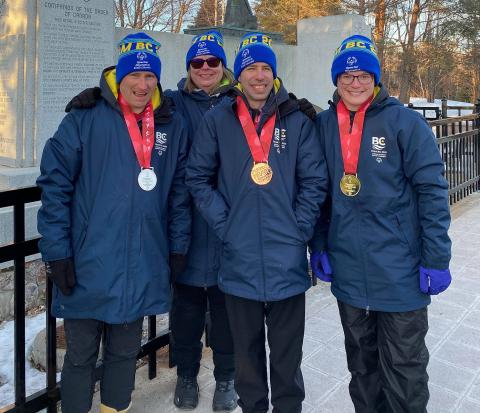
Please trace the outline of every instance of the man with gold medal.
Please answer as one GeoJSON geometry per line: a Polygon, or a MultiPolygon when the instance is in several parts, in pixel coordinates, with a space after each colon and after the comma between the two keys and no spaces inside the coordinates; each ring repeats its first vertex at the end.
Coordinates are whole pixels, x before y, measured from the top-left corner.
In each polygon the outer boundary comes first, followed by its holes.
{"type": "Polygon", "coordinates": [[[277,412],[300,412],[305,393],[300,368],[304,330],[305,292],[311,284],[307,269],[306,244],[312,235],[315,223],[325,198],[328,185],[326,166],[314,124],[300,109],[296,99],[290,98],[277,75],[276,57],[271,47],[271,38],[261,33],[251,33],[243,36],[234,64],[234,73],[239,82],[228,100],[207,112],[194,140],[187,165],[186,180],[197,208],[223,242],[218,284],[224,294],[234,343],[235,357],[235,388],[239,396],[239,405],[244,413],[268,412],[269,406],[269,389],[265,342],[267,324],[270,352],[270,374],[271,402],[277,412]]]}
{"type": "Polygon", "coordinates": [[[331,180],[329,214],[322,215],[310,244],[312,271],[323,281],[331,282],[331,289],[337,300],[344,333],[348,367],[352,375],[349,390],[356,412],[424,413],[429,399],[427,367],[429,355],[424,340],[428,329],[427,308],[431,295],[444,291],[451,282],[449,267],[451,244],[447,231],[450,223],[447,182],[444,177],[444,166],[432,131],[421,115],[405,107],[388,93],[380,82],[380,65],[374,44],[368,37],[354,35],[344,40],[336,52],[331,69],[333,83],[337,86],[329,109],[317,115],[317,125],[331,180]]]}

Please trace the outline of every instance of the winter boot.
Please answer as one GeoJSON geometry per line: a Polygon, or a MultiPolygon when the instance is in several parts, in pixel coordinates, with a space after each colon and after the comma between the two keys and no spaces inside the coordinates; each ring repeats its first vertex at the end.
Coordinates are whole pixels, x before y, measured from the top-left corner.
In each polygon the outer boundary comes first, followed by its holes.
{"type": "Polygon", "coordinates": [[[177,408],[184,410],[192,410],[196,408],[198,404],[199,398],[199,389],[196,377],[190,377],[178,376],[175,390],[174,399],[174,403],[177,408]]]}
{"type": "Polygon", "coordinates": [[[237,406],[237,402],[238,396],[234,388],[234,380],[230,380],[226,381],[220,381],[216,382],[216,386],[213,399],[212,407],[213,411],[230,411],[234,410],[237,406]]]}
{"type": "Polygon", "coordinates": [[[103,404],[100,404],[100,413],[127,413],[129,410],[131,406],[131,402],[128,407],[125,409],[120,411],[113,408],[107,406],[103,404]]]}

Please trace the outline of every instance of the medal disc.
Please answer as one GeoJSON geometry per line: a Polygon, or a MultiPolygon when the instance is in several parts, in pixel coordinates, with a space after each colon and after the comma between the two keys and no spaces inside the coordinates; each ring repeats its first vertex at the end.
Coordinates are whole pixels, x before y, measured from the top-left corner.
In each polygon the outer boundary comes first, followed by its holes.
{"type": "Polygon", "coordinates": [[[273,172],[270,166],[267,163],[261,162],[259,163],[255,163],[251,171],[251,177],[254,183],[258,185],[265,185],[267,184],[272,180],[273,172]]]}
{"type": "Polygon", "coordinates": [[[342,178],[340,182],[340,188],[343,194],[350,197],[356,196],[359,192],[361,187],[361,183],[357,176],[355,175],[349,174],[345,174],[342,178]]]}
{"type": "Polygon", "coordinates": [[[157,181],[157,178],[155,173],[152,168],[144,168],[146,169],[142,169],[138,176],[138,183],[141,189],[145,191],[149,191],[153,189],[156,185],[157,181]]]}

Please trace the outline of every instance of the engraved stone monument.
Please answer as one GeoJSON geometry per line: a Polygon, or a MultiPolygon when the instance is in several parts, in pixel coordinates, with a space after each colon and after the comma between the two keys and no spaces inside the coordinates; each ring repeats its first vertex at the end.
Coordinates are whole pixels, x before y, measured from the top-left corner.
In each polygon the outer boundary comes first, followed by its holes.
{"type": "Polygon", "coordinates": [[[98,83],[102,69],[112,64],[114,60],[114,0],[0,0],[0,190],[18,186],[32,185],[38,172],[38,166],[45,141],[53,135],[63,117],[66,103],[79,91],[98,83]]]}

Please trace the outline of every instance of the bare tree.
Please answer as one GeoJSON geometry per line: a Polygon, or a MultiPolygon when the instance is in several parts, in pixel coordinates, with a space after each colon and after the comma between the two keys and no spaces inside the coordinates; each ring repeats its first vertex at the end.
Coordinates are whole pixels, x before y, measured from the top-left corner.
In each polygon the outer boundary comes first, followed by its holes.
{"type": "Polygon", "coordinates": [[[223,0],[201,0],[201,3],[194,21],[194,26],[197,27],[215,26],[223,24],[223,0]]]}
{"type": "Polygon", "coordinates": [[[342,0],[260,0],[254,5],[254,9],[261,27],[265,30],[283,33],[286,43],[295,43],[296,39],[296,24],[299,19],[310,17],[338,14],[342,11],[340,4],[342,0]]]}
{"type": "Polygon", "coordinates": [[[406,25],[407,29],[406,34],[406,38],[400,43],[403,51],[402,62],[399,77],[399,100],[404,103],[408,103],[410,96],[410,87],[412,79],[415,73],[415,62],[414,45],[415,35],[419,17],[421,10],[420,6],[421,4],[420,0],[414,0],[411,9],[408,13],[402,5],[404,11],[403,18],[407,17],[406,25]]]}
{"type": "Polygon", "coordinates": [[[128,27],[140,29],[179,32],[186,21],[187,17],[192,17],[199,3],[199,0],[115,0],[116,22],[117,26],[124,27],[128,27]]]}

